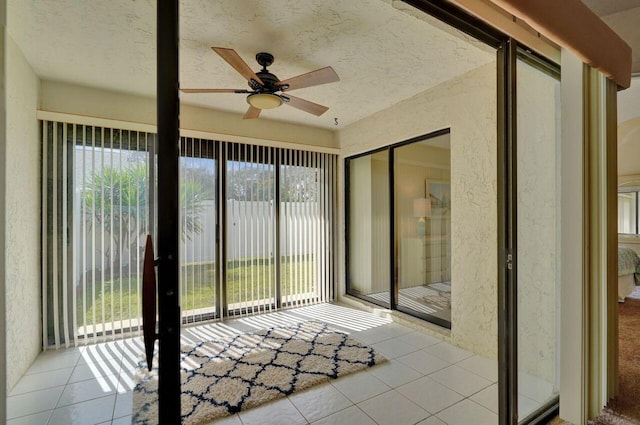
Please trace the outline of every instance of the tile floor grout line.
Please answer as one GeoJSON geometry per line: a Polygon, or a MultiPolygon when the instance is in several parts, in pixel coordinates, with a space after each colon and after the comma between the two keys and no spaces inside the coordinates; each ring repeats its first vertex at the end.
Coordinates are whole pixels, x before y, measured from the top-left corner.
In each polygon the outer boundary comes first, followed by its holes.
{"type": "Polygon", "coordinates": [[[307,425],[308,425],[311,423],[306,417],[298,408],[293,402],[290,398],[289,395],[285,396],[285,397],[294,408],[301,416],[305,421],[307,425]]]}
{"type": "Polygon", "coordinates": [[[354,404],[354,406],[358,409],[366,416],[372,420],[375,424],[379,425],[379,421],[378,423],[376,420],[357,404],[354,404]]]}
{"type": "Polygon", "coordinates": [[[65,387],[62,392],[61,391],[57,401],[56,402],[52,411],[47,422],[48,425],[51,421],[55,413],[55,411],[66,388],[66,384],[65,387]]]}
{"type": "MultiPolygon", "coordinates": [[[[378,324],[369,328],[355,331],[345,327],[346,331],[350,336],[371,346],[384,343],[388,344],[394,341],[399,341],[411,347],[411,351],[395,357],[390,355],[386,356],[390,361],[405,369],[407,377],[400,379],[401,384],[393,386],[377,376],[370,370],[366,370],[373,378],[380,381],[384,386],[384,390],[380,393],[368,397],[356,403],[349,398],[347,394],[334,385],[338,380],[332,380],[328,383],[348,401],[349,405],[327,415],[315,419],[316,422],[355,406],[358,410],[375,423],[377,423],[359,404],[388,393],[391,391],[395,391],[412,404],[418,406],[430,415],[421,420],[426,420],[433,417],[442,420],[437,415],[444,411],[468,400],[475,406],[493,414],[496,412],[481,403],[472,399],[475,396],[496,384],[494,380],[486,377],[469,368],[462,366],[463,362],[467,361],[475,357],[484,358],[484,357],[474,353],[468,352],[468,355],[452,362],[451,357],[456,358],[459,356],[457,349],[467,351],[454,345],[447,341],[442,340],[427,333],[423,333],[400,324],[392,323],[386,323],[384,324],[378,324]],[[431,379],[458,395],[462,399],[433,413],[410,399],[397,389],[403,386],[410,384],[426,377],[431,379]],[[472,376],[478,377],[482,383],[487,383],[483,387],[466,396],[453,389],[446,383],[434,379],[433,375],[450,367],[455,366],[461,371],[472,376]],[[400,358],[410,355],[414,355],[414,362],[416,366],[424,366],[423,369],[429,369],[428,361],[424,364],[420,362],[420,357],[425,354],[432,356],[434,360],[439,359],[434,363],[438,364],[442,361],[448,365],[431,370],[427,374],[400,360],[400,358]],[[437,342],[424,345],[424,341],[420,342],[412,343],[404,341],[411,333],[437,339],[437,342]],[[361,332],[366,332],[365,337],[361,339],[357,335],[361,332]],[[438,344],[443,352],[436,354],[430,350],[438,351],[438,344]],[[445,355],[447,350],[451,350],[453,355],[449,357],[445,355]],[[376,340],[376,342],[367,341],[367,335],[372,340],[376,340]],[[406,382],[402,382],[403,379],[409,379],[406,382]],[[382,335],[382,339],[378,340],[382,335]]],[[[54,408],[46,410],[42,412],[34,412],[29,415],[47,412],[48,416],[47,423],[52,423],[56,410],[102,398],[110,397],[114,395],[110,418],[105,424],[120,419],[115,417],[117,404],[119,396],[125,397],[130,391],[127,390],[129,383],[127,384],[130,375],[128,360],[131,354],[135,354],[137,346],[125,346],[116,342],[125,340],[119,340],[117,341],[107,341],[103,343],[99,342],[90,346],[76,347],[71,347],[70,350],[76,350],[81,347],[87,350],[87,356],[85,356],[81,353],[70,368],[71,370],[65,384],[47,388],[42,390],[49,390],[53,388],[62,387],[62,391],[58,397],[54,408]],[[85,358],[83,365],[88,365],[95,362],[87,363],[85,357],[91,357],[94,351],[98,353],[105,354],[111,358],[104,360],[114,363],[114,369],[118,373],[108,375],[116,379],[116,386],[114,394],[92,398],[80,402],[74,403],[64,406],[58,406],[66,389],[73,384],[87,381],[86,380],[71,382],[73,375],[78,369],[83,358],[85,358]],[[117,391],[120,389],[125,392],[121,394],[117,391]],[[88,350],[92,347],[100,347],[95,349],[88,350]]],[[[236,323],[231,323],[227,321],[220,322],[231,327],[235,325],[241,327],[237,329],[238,333],[250,332],[258,323],[248,324],[240,322],[236,323]],[[250,330],[244,329],[245,325],[253,327],[250,330]]],[[[307,317],[307,316],[291,318],[279,315],[272,318],[271,321],[296,320],[323,320],[317,317],[307,317]]],[[[287,397],[297,413],[301,415],[304,420],[307,424],[314,423],[307,419],[289,397],[287,397]]],[[[76,351],[67,354],[61,353],[55,353],[52,359],[60,358],[64,359],[64,355],[75,355],[76,351]]],[[[475,370],[479,370],[478,366],[482,367],[483,363],[479,361],[475,363],[470,362],[471,367],[475,367],[475,370]]],[[[56,368],[49,370],[45,370],[36,373],[42,373],[59,371],[66,368],[56,368]]],[[[244,422],[240,416],[236,414],[237,423],[244,425],[244,422]]],[[[16,395],[24,395],[41,390],[28,391],[28,392],[16,395]]],[[[459,387],[455,379],[449,383],[459,387]]],[[[37,375],[24,373],[23,377],[29,375],[37,375]]],[[[104,410],[105,416],[108,416],[108,412],[104,410]]],[[[297,316],[301,316],[297,312],[293,312],[297,316]]],[[[106,378],[101,374],[100,378],[106,378]]],[[[102,356],[97,353],[98,358],[102,356]]],[[[127,417],[127,414],[120,417],[127,417]]],[[[240,319],[235,318],[236,322],[240,319]]]]}
{"type": "Polygon", "coordinates": [[[316,423],[333,415],[344,411],[345,410],[350,408],[351,407],[355,406],[355,404],[353,404],[345,395],[345,397],[351,404],[351,405],[344,407],[336,411],[324,416],[320,417],[313,421],[308,421],[309,424],[313,424],[316,423]]]}

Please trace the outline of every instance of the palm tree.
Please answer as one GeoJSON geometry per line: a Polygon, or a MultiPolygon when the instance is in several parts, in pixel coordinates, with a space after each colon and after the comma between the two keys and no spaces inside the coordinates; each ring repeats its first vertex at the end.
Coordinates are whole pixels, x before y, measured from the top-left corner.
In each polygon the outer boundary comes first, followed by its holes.
{"type": "MultiPolygon", "coordinates": [[[[90,229],[92,225],[101,226],[104,232],[103,236],[111,241],[104,254],[109,262],[115,265],[120,263],[121,256],[125,249],[132,253],[143,249],[142,245],[145,233],[149,232],[149,174],[146,164],[137,164],[126,168],[106,168],[93,174],[87,183],[82,202],[83,215],[90,229]]],[[[202,232],[200,217],[203,210],[202,203],[205,191],[203,184],[197,180],[187,178],[181,184],[182,236],[190,239],[192,235],[202,232]]]]}

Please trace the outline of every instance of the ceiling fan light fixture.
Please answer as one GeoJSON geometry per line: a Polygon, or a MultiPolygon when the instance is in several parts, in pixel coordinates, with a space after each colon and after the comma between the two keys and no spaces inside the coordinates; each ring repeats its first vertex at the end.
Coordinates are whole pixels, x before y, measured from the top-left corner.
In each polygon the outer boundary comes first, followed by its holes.
{"type": "Polygon", "coordinates": [[[247,102],[255,108],[260,109],[272,109],[278,107],[282,105],[283,101],[280,97],[274,94],[266,93],[258,93],[247,96],[247,102]]]}

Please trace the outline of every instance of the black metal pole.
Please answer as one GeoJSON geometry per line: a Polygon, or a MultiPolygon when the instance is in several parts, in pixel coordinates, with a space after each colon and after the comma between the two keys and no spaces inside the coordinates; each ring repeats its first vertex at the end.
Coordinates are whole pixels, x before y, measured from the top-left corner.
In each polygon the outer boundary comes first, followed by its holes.
{"type": "Polygon", "coordinates": [[[517,217],[516,120],[516,42],[508,39],[498,50],[498,186],[498,332],[498,345],[499,419],[499,425],[514,425],[518,423],[518,415],[517,308],[517,217]]]}
{"type": "Polygon", "coordinates": [[[179,172],[178,168],[179,150],[179,96],[178,51],[179,29],[178,15],[179,5],[178,0],[157,0],[157,114],[158,136],[157,142],[158,184],[158,233],[157,242],[159,262],[158,267],[159,365],[158,395],[159,399],[159,424],[175,425],[181,423],[181,408],[180,397],[181,391],[180,368],[180,310],[178,290],[179,280],[179,172]]]}
{"type": "Polygon", "coordinates": [[[227,188],[226,184],[227,180],[227,163],[229,143],[217,143],[218,149],[217,163],[218,165],[218,179],[217,183],[218,191],[218,220],[217,224],[218,256],[218,262],[220,271],[217,275],[216,288],[216,299],[217,317],[220,318],[226,317],[228,313],[228,307],[226,293],[227,283],[227,207],[227,188]]]}
{"type": "Polygon", "coordinates": [[[280,218],[281,214],[280,205],[280,186],[281,178],[280,174],[282,169],[282,158],[285,154],[285,150],[272,149],[273,153],[273,160],[275,172],[274,191],[274,199],[275,231],[275,235],[279,235],[275,239],[274,269],[275,273],[275,308],[280,309],[282,306],[282,293],[281,270],[281,243],[280,239],[281,231],[280,218]]]}
{"type": "Polygon", "coordinates": [[[389,146],[388,151],[388,170],[389,196],[388,200],[389,204],[389,239],[391,248],[390,251],[390,258],[389,262],[390,266],[390,303],[389,308],[395,311],[398,307],[398,264],[397,260],[398,256],[398,247],[396,231],[395,196],[395,149],[389,146]]]}

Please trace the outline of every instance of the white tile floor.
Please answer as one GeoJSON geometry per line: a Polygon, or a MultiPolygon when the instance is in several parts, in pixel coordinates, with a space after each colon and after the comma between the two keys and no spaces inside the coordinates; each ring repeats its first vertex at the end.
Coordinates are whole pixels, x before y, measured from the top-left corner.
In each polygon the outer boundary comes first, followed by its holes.
{"type": "MultiPolygon", "coordinates": [[[[216,425],[350,424],[486,425],[497,425],[497,363],[428,335],[371,314],[337,305],[324,304],[182,329],[185,342],[265,328],[310,319],[322,320],[375,348],[388,358],[389,362],[292,395],[288,397],[217,421],[216,425]]],[[[102,424],[121,425],[130,423],[135,366],[143,350],[140,338],[130,338],[125,340],[105,342],[93,345],[42,353],[7,398],[9,425],[79,425],[102,424]]],[[[521,406],[537,407],[548,395],[548,388],[534,381],[520,398],[521,406]]]]}

